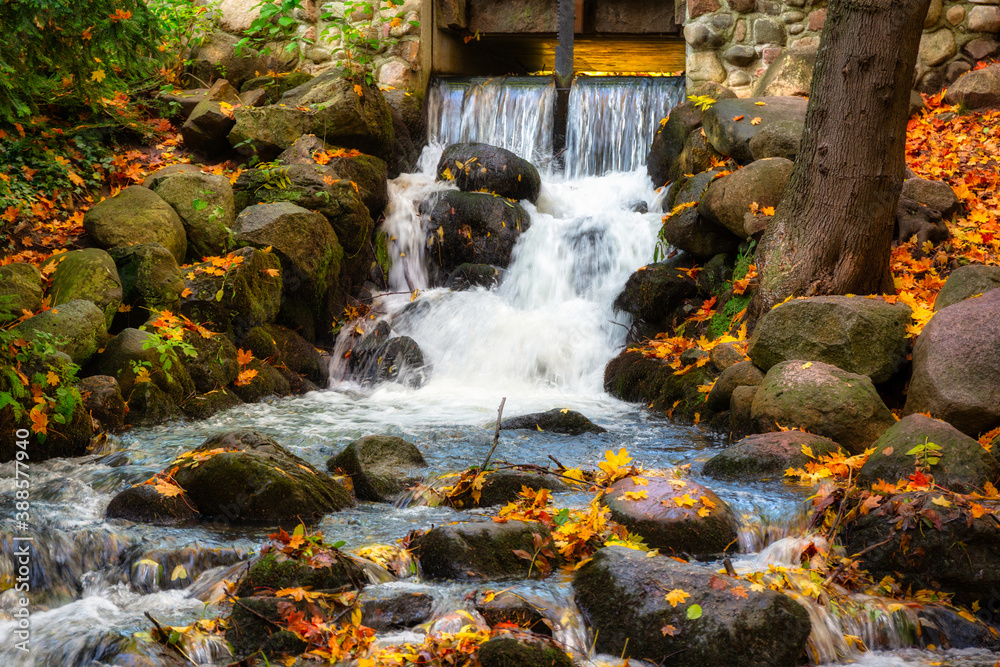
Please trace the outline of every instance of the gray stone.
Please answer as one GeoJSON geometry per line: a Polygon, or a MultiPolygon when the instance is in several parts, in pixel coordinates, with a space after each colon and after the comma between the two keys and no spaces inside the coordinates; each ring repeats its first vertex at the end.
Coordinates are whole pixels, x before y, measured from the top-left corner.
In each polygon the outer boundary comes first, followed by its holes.
{"type": "Polygon", "coordinates": [[[949,29],[944,29],[931,33],[925,33],[920,41],[919,54],[919,59],[922,64],[933,67],[944,63],[957,54],[957,47],[954,34],[949,29]]]}
{"type": "Polygon", "coordinates": [[[778,157],[794,161],[800,149],[802,135],[804,131],[804,123],[798,120],[772,122],[749,141],[749,147],[753,158],[759,161],[767,158],[778,157]]]}
{"type": "Polygon", "coordinates": [[[904,180],[901,196],[909,198],[940,212],[944,217],[949,217],[958,212],[962,204],[952,189],[947,183],[917,177],[904,180]]]}
{"type": "Polygon", "coordinates": [[[686,73],[688,78],[695,83],[704,81],[723,82],[726,77],[726,71],[719,59],[715,51],[694,52],[688,56],[686,64],[687,68],[686,73]]]}
{"type": "Polygon", "coordinates": [[[935,25],[941,17],[943,5],[942,0],[931,0],[925,20],[924,25],[925,30],[935,25]]]}
{"type": "Polygon", "coordinates": [[[706,404],[713,411],[720,412],[728,409],[735,389],[740,386],[748,386],[755,387],[761,385],[765,374],[750,361],[743,361],[725,369],[717,380],[708,395],[706,404]]]}
{"type": "Polygon", "coordinates": [[[745,238],[750,235],[746,226],[746,217],[751,215],[751,206],[755,202],[761,207],[776,206],[780,200],[792,171],[794,164],[789,160],[782,158],[769,158],[756,161],[739,170],[714,181],[709,188],[698,207],[699,213],[709,221],[723,226],[740,238],[745,238]]]}
{"type": "Polygon", "coordinates": [[[357,499],[377,502],[386,502],[404,490],[407,482],[419,478],[418,469],[426,468],[426,462],[416,446],[398,437],[374,435],[363,437],[351,443],[343,450],[327,462],[328,471],[338,469],[351,478],[357,499]]]}
{"type": "MultiPolygon", "coordinates": [[[[498,523],[489,520],[474,522],[442,525],[416,537],[411,542],[411,551],[418,557],[421,576],[428,580],[491,580],[528,577],[529,567],[533,576],[542,576],[538,566],[516,555],[513,551],[520,550],[535,554],[534,535],[538,535],[543,541],[551,539],[550,531],[543,524],[532,522],[511,521],[504,523],[498,523]]],[[[553,568],[558,565],[558,558],[548,559],[553,568]]]]}
{"type": "Polygon", "coordinates": [[[973,32],[994,33],[1000,31],[1000,7],[992,6],[979,6],[971,9],[968,14],[968,22],[969,30],[973,32]]]}
{"type": "Polygon", "coordinates": [[[946,13],[946,18],[951,25],[956,26],[962,23],[965,18],[966,14],[965,8],[960,5],[956,5],[951,7],[950,7],[946,13]]]}
{"type": "Polygon", "coordinates": [[[960,78],[948,88],[944,100],[949,104],[962,104],[971,109],[1000,105],[1000,64],[992,64],[985,68],[970,72],[960,78]]]}
{"type": "Polygon", "coordinates": [[[753,47],[744,45],[734,45],[725,51],[722,56],[724,60],[738,66],[747,66],[757,59],[756,51],[753,47]]]}
{"type": "Polygon", "coordinates": [[[753,81],[751,75],[742,70],[733,70],[729,75],[726,82],[730,87],[738,88],[750,85],[753,81]]]}
{"type": "Polygon", "coordinates": [[[784,45],[786,42],[786,35],[784,27],[779,21],[765,18],[759,18],[754,21],[753,26],[753,34],[754,42],[759,45],[766,44],[773,44],[784,45]]]}
{"type": "Polygon", "coordinates": [[[1000,287],[1000,267],[989,266],[978,264],[972,264],[958,268],[952,272],[935,300],[934,310],[937,311],[975,296],[987,293],[1000,287]]]}
{"type": "Polygon", "coordinates": [[[1000,44],[995,39],[988,37],[979,37],[966,43],[963,48],[963,53],[969,57],[974,61],[979,62],[995,56],[1000,52],[1000,44]]]}
{"type": "Polygon", "coordinates": [[[816,58],[816,53],[810,50],[790,49],[782,53],[768,68],[764,75],[758,81],[753,93],[755,97],[795,96],[808,97],[810,90],[816,58]]]}
{"type": "Polygon", "coordinates": [[[755,160],[749,147],[750,140],[774,122],[790,120],[804,122],[808,101],[800,97],[772,97],[766,98],[728,99],[718,101],[704,114],[703,125],[708,140],[717,151],[734,159],[740,164],[746,165],[755,160]],[[755,117],[761,118],[761,123],[757,125],[750,124],[755,117]],[[761,107],[756,102],[765,102],[761,107]],[[743,117],[738,121],[733,119],[743,117]]]}

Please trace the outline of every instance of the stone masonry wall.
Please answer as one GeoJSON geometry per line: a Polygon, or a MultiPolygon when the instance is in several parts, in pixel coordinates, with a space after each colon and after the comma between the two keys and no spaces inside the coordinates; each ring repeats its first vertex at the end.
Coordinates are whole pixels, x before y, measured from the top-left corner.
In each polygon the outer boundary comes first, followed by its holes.
{"type": "MultiPolygon", "coordinates": [[[[687,72],[689,87],[702,82],[711,81],[726,85],[742,97],[764,94],[808,94],[808,83],[826,16],[827,0],[687,0],[687,16],[684,33],[688,47],[687,72]],[[792,72],[780,77],[783,83],[780,90],[768,85],[775,77],[763,78],[768,67],[777,62],[779,68],[792,68],[792,72]]],[[[916,69],[915,89],[927,93],[937,92],[973,67],[977,62],[994,58],[1000,53],[997,35],[1000,30],[1000,0],[974,0],[958,1],[932,0],[926,21],[916,69]]]]}

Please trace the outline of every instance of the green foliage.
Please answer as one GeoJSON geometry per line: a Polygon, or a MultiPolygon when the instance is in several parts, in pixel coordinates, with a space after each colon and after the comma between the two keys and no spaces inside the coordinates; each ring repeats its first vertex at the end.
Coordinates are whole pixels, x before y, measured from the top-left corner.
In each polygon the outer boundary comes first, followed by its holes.
{"type": "Polygon", "coordinates": [[[221,15],[219,0],[197,3],[193,0],[148,0],[148,8],[159,22],[163,40],[158,49],[167,55],[166,72],[165,77],[168,84],[177,81],[183,71],[190,63],[189,56],[193,50],[200,46],[211,32],[221,15]]]}
{"type": "MultiPolygon", "coordinates": [[[[357,81],[363,80],[368,85],[374,84],[374,56],[388,46],[398,43],[397,39],[390,37],[391,28],[401,25],[404,19],[404,13],[396,10],[403,5],[403,0],[387,0],[374,2],[366,0],[347,0],[344,4],[343,15],[326,11],[321,18],[330,24],[323,32],[323,36],[329,39],[338,39],[341,43],[334,53],[342,53],[341,67],[345,78],[357,81]]],[[[410,21],[410,25],[419,26],[418,22],[410,21]]]]}
{"type": "Polygon", "coordinates": [[[105,101],[135,82],[148,79],[157,67],[161,28],[142,0],[9,0],[0,5],[0,23],[4,28],[4,38],[0,43],[0,119],[11,122],[37,112],[41,104],[101,109],[107,106],[105,101]]]}
{"type": "MultiPolygon", "coordinates": [[[[709,323],[706,334],[709,339],[713,340],[730,332],[733,318],[744,309],[748,307],[752,298],[752,294],[746,294],[740,295],[734,294],[725,304],[722,310],[715,313],[709,323]]],[[[751,242],[747,247],[738,254],[733,274],[733,281],[741,280],[746,276],[754,259],[755,242],[751,242]]],[[[716,296],[721,296],[732,288],[732,282],[727,282],[716,296]]]]}
{"type": "Polygon", "coordinates": [[[261,0],[254,8],[259,10],[259,15],[244,33],[244,37],[236,44],[236,55],[241,55],[245,49],[253,48],[266,55],[270,52],[269,42],[287,41],[285,49],[290,52],[298,50],[301,46],[312,44],[312,41],[299,34],[299,22],[294,15],[295,10],[302,10],[301,0],[261,0]]]}
{"type": "Polygon", "coordinates": [[[943,454],[941,446],[931,443],[925,437],[925,442],[912,448],[906,452],[906,456],[915,456],[916,469],[928,473],[930,468],[940,462],[940,458],[943,454]]]}

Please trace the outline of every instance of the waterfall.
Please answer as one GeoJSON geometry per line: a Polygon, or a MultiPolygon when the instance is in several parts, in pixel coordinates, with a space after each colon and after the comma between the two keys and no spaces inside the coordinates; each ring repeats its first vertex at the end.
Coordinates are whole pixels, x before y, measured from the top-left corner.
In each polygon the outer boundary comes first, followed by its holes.
{"type": "Polygon", "coordinates": [[[567,133],[566,172],[571,177],[600,174],[614,171],[629,172],[644,166],[653,137],[660,122],[684,98],[685,84],[683,77],[576,77],[570,95],[567,133]]]}

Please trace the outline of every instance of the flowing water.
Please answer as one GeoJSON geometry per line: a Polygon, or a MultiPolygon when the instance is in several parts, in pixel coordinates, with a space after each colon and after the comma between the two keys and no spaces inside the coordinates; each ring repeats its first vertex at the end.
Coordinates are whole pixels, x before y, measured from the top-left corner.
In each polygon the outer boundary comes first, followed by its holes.
{"type": "MultiPolygon", "coordinates": [[[[570,177],[545,170],[541,199],[528,209],[532,224],[520,239],[500,287],[453,293],[430,282],[419,203],[451,186],[433,180],[441,143],[432,141],[417,172],[394,179],[384,226],[393,260],[389,293],[378,300],[365,328],[380,320],[419,343],[430,366],[426,383],[416,390],[394,382],[371,387],[354,382],[340,366],[329,390],[232,409],[200,422],[174,422],[113,437],[99,455],[31,464],[32,534],[32,653],[28,658],[14,648],[16,592],[0,593],[0,665],[173,665],[175,658],[150,642],[148,613],[161,624],[183,625],[222,613],[221,588],[264,540],[269,529],[207,525],[191,528],[166,528],[104,521],[103,512],[116,491],[143,480],[210,435],[236,428],[258,428],[319,468],[348,442],[374,432],[401,436],[417,444],[429,462],[429,478],[480,462],[489,447],[498,403],[506,396],[505,416],[565,407],[581,411],[608,431],[576,437],[525,431],[503,432],[496,457],[514,462],[546,464],[551,453],[566,465],[595,467],[607,450],[626,446],[637,461],[652,468],[692,464],[694,472],[725,443],[701,428],[677,426],[608,396],[602,389],[603,368],[624,343],[628,322],[610,306],[630,274],[651,259],[660,216],[633,212],[637,201],[652,203],[658,196],[643,172],[641,148],[666,110],[650,110],[636,128],[628,115],[601,115],[598,102],[636,97],[634,81],[619,85],[608,81],[581,89],[573,126],[583,137],[590,117],[594,136],[612,136],[616,125],[632,145],[631,156],[618,162],[595,151],[570,177]]],[[[476,139],[518,148],[544,166],[551,164],[551,81],[437,82],[430,100],[431,140],[476,139]]],[[[815,623],[810,647],[815,663],[854,659],[872,667],[934,664],[946,658],[956,665],[994,664],[995,656],[975,651],[928,652],[912,632],[919,611],[892,608],[875,598],[854,600],[866,612],[838,617],[819,605],[804,602],[815,623]],[[843,634],[857,635],[876,652],[863,654],[844,641],[843,634]]],[[[778,482],[739,484],[708,482],[744,519],[738,569],[794,564],[810,538],[803,536],[803,492],[778,482]]],[[[344,540],[349,548],[394,542],[416,528],[488,515],[489,511],[366,503],[325,517],[318,526],[331,541],[344,540]]],[[[515,584],[514,591],[534,603],[552,623],[555,637],[580,656],[581,664],[620,665],[613,657],[587,656],[592,637],[573,602],[570,584],[556,580],[515,584]]],[[[374,585],[425,590],[436,598],[431,630],[450,629],[469,621],[455,610],[475,615],[466,597],[474,586],[425,584],[413,578],[374,585]]],[[[11,462],[0,467],[0,588],[8,589],[17,573],[13,557],[14,469],[11,462]]],[[[184,651],[201,664],[226,664],[228,651],[216,641],[190,641],[184,651]]],[[[569,492],[556,499],[563,506],[584,506],[590,497],[569,492]]],[[[382,636],[381,642],[420,641],[419,631],[382,636]]],[[[579,157],[589,150],[581,139],[573,149],[579,157]]]]}

